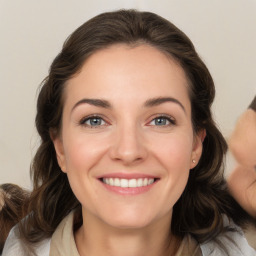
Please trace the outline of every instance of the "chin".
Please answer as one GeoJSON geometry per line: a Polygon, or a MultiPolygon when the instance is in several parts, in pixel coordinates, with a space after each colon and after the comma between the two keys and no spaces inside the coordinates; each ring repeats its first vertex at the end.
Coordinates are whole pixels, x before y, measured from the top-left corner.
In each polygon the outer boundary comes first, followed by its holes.
{"type": "Polygon", "coordinates": [[[125,214],[122,210],[122,212],[115,212],[115,213],[108,216],[104,216],[103,219],[105,219],[105,223],[106,223],[111,226],[120,229],[141,229],[146,227],[153,223],[157,218],[158,217],[146,214],[145,215],[145,211],[143,212],[127,211],[125,214]]]}
{"type": "Polygon", "coordinates": [[[129,230],[137,229],[141,229],[147,227],[150,223],[150,221],[145,221],[145,219],[133,219],[129,218],[129,219],[116,220],[112,220],[109,224],[113,227],[119,229],[124,230],[131,229],[129,230]]]}

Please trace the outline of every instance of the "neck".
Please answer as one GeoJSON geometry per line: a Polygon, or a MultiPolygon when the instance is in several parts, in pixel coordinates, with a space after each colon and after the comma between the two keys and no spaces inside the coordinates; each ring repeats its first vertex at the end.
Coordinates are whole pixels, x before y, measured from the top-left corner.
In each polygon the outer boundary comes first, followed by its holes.
{"type": "Polygon", "coordinates": [[[79,254],[82,256],[90,256],[94,255],[105,256],[131,256],[129,255],[138,256],[165,256],[174,255],[178,248],[181,240],[172,235],[170,231],[171,219],[169,215],[154,223],[142,228],[136,228],[122,229],[113,227],[103,222],[96,217],[87,212],[83,213],[83,224],[75,234],[75,238],[79,254]]]}

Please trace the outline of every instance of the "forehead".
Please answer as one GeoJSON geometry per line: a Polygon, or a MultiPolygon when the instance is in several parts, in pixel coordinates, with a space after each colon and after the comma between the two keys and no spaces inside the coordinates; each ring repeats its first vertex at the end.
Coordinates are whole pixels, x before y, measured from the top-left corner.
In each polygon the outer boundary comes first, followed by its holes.
{"type": "Polygon", "coordinates": [[[154,47],[145,44],[133,47],[123,44],[119,44],[100,50],[93,54],[86,60],[81,69],[76,75],[67,82],[65,90],[65,97],[67,101],[78,99],[83,96],[95,98],[109,98],[114,100],[118,98],[131,99],[138,99],[145,100],[146,98],[167,96],[181,98],[189,104],[188,89],[188,82],[184,71],[178,63],[172,58],[154,47]]]}

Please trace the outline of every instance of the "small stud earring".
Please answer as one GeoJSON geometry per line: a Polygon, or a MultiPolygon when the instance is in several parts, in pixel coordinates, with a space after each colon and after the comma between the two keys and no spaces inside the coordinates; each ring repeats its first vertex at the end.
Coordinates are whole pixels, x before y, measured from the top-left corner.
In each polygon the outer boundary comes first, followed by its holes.
{"type": "Polygon", "coordinates": [[[194,163],[196,163],[196,160],[194,159],[191,161],[194,163]]]}

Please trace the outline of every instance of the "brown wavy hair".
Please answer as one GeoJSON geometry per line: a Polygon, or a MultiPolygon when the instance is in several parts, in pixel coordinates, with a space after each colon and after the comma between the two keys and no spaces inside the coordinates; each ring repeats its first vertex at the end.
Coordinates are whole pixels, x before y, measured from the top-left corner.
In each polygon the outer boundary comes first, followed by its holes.
{"type": "Polygon", "coordinates": [[[39,95],[37,104],[36,127],[41,138],[41,143],[34,158],[31,168],[31,172],[33,179],[33,187],[28,210],[29,214],[26,220],[20,227],[21,235],[27,242],[34,243],[51,236],[62,219],[72,210],[81,206],[71,190],[66,173],[62,172],[57,162],[55,149],[51,139],[51,133],[56,135],[61,131],[63,104],[64,104],[63,93],[66,82],[79,72],[87,58],[99,50],[115,44],[124,44],[132,46],[143,44],[151,45],[178,62],[185,72],[189,83],[188,88],[192,109],[192,125],[195,133],[203,129],[206,130],[207,135],[203,143],[203,153],[197,166],[191,171],[187,185],[181,197],[175,205],[173,211],[173,216],[171,228],[172,233],[181,237],[189,233],[199,242],[204,242],[215,237],[224,230],[222,214],[225,214],[239,224],[247,216],[229,194],[223,176],[223,161],[227,146],[223,137],[214,122],[210,108],[214,100],[215,90],[213,80],[207,68],[198,55],[190,39],[180,30],[170,22],[155,14],[148,12],[141,12],[133,10],[121,10],[101,14],[91,19],[75,30],[65,42],[61,51],[54,60],[50,68],[48,77],[43,81],[39,95]]]}
{"type": "Polygon", "coordinates": [[[26,214],[26,210],[29,196],[29,192],[18,186],[14,184],[7,183],[5,184],[1,184],[0,187],[0,253],[1,255],[4,245],[5,241],[12,227],[16,225],[26,214]]]}

